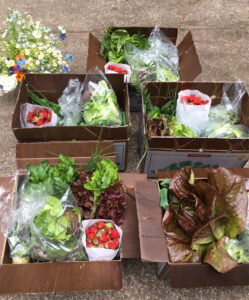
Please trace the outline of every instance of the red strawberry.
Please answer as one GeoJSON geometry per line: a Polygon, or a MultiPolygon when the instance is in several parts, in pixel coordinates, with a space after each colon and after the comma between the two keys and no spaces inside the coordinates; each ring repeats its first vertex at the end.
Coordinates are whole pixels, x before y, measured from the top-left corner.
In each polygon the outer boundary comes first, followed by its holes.
{"type": "Polygon", "coordinates": [[[86,246],[89,247],[90,247],[90,243],[87,239],[86,241],[86,246]]]}
{"type": "Polygon", "coordinates": [[[42,113],[43,118],[47,118],[48,117],[48,113],[44,110],[42,113]]]}
{"type": "Polygon", "coordinates": [[[115,243],[110,241],[109,243],[108,241],[108,248],[114,250],[115,248],[115,243]]]}
{"type": "Polygon", "coordinates": [[[126,75],[128,74],[128,71],[127,70],[123,70],[122,73],[126,75]]]}
{"type": "Polygon", "coordinates": [[[114,66],[113,65],[109,65],[108,68],[110,70],[114,70],[114,66]]]}
{"type": "Polygon", "coordinates": [[[188,96],[184,96],[183,95],[182,100],[188,102],[189,98],[188,96]]]}
{"type": "Polygon", "coordinates": [[[88,235],[88,239],[91,240],[95,239],[94,238],[94,234],[93,233],[89,233],[88,235]]]}
{"type": "Polygon", "coordinates": [[[110,237],[113,239],[118,238],[120,236],[118,231],[116,229],[112,229],[111,232],[110,237]]]}
{"type": "Polygon", "coordinates": [[[202,100],[200,97],[195,97],[194,102],[194,104],[198,105],[199,104],[203,101],[202,100]]]}
{"type": "Polygon", "coordinates": [[[89,233],[89,229],[85,229],[85,234],[88,235],[89,233]]]}
{"type": "Polygon", "coordinates": [[[91,226],[89,230],[90,230],[91,233],[96,234],[97,234],[98,230],[97,226],[93,225],[94,226],[91,226]]]}
{"type": "Polygon", "coordinates": [[[102,233],[101,238],[100,236],[100,241],[103,242],[107,242],[108,239],[106,233],[102,233]]]}
{"type": "Polygon", "coordinates": [[[37,126],[39,126],[43,125],[43,121],[40,119],[37,124],[37,126]]]}
{"type": "Polygon", "coordinates": [[[195,96],[191,95],[190,94],[189,99],[192,103],[193,102],[195,98],[195,96]]]}
{"type": "Polygon", "coordinates": [[[104,228],[105,225],[103,221],[99,221],[101,222],[98,222],[98,228],[100,229],[104,228]]]}
{"type": "Polygon", "coordinates": [[[101,248],[105,248],[105,243],[104,242],[100,242],[99,247],[101,248]]]}
{"type": "Polygon", "coordinates": [[[207,100],[202,103],[206,104],[209,103],[209,100],[207,100]]]}
{"type": "Polygon", "coordinates": [[[117,72],[120,73],[122,73],[123,69],[122,71],[122,68],[117,68],[117,72]]]}
{"type": "Polygon", "coordinates": [[[118,69],[118,67],[114,67],[114,71],[117,72],[118,72],[119,67],[118,69]]]}
{"type": "Polygon", "coordinates": [[[117,238],[112,241],[115,243],[116,247],[120,246],[119,245],[119,238],[117,238]]]}

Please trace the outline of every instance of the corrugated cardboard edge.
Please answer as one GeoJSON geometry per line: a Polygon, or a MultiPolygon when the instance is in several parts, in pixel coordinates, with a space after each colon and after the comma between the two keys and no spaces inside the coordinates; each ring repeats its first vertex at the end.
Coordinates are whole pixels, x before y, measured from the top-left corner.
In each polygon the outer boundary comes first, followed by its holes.
{"type": "Polygon", "coordinates": [[[159,205],[160,201],[158,190],[156,182],[148,181],[141,181],[136,183],[135,191],[136,197],[137,213],[138,217],[139,231],[140,244],[141,252],[141,260],[149,262],[167,262],[168,260],[166,241],[164,233],[161,225],[162,219],[162,214],[161,209],[159,205]]]}

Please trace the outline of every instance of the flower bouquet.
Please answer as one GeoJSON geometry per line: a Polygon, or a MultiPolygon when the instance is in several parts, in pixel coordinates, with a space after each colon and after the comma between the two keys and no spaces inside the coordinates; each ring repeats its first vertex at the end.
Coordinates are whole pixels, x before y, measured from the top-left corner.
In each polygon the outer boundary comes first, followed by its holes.
{"type": "Polygon", "coordinates": [[[38,21],[34,21],[30,15],[24,14],[22,15],[17,11],[9,7],[9,14],[6,20],[7,28],[0,38],[0,47],[1,51],[0,60],[0,96],[14,90],[19,82],[25,79],[25,73],[48,73],[69,72],[69,63],[73,61],[73,56],[70,52],[64,57],[59,49],[62,41],[64,41],[66,37],[66,30],[64,26],[58,26],[59,31],[59,35],[57,36],[51,33],[51,29],[43,25],[38,21]]]}

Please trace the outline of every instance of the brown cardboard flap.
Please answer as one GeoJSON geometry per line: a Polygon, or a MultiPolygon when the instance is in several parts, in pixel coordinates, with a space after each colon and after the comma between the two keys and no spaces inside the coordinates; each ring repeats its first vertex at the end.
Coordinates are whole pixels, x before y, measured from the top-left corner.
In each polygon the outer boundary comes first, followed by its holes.
{"type": "Polygon", "coordinates": [[[7,228],[8,224],[6,223],[7,217],[9,214],[10,216],[10,211],[14,198],[14,192],[16,188],[16,179],[15,175],[10,177],[0,177],[0,214],[5,216],[1,216],[0,221],[0,226],[1,230],[0,231],[0,271],[1,269],[1,265],[3,262],[5,246],[6,246],[6,239],[3,233],[3,230],[7,232],[7,228]],[[2,209],[1,207],[2,204],[2,209]]]}
{"type": "Polygon", "coordinates": [[[99,40],[91,33],[89,33],[88,55],[87,62],[87,66],[86,68],[87,72],[91,69],[97,66],[103,71],[104,71],[104,66],[106,63],[105,59],[99,54],[100,52],[100,48],[101,44],[99,40]]]}
{"type": "Polygon", "coordinates": [[[140,248],[138,230],[138,226],[137,213],[136,204],[134,196],[135,192],[134,191],[136,182],[146,180],[147,178],[146,174],[121,173],[120,174],[120,178],[126,186],[128,193],[126,196],[127,206],[125,220],[123,225],[121,226],[123,231],[122,244],[122,258],[140,258],[140,248]]]}
{"type": "Polygon", "coordinates": [[[137,213],[138,217],[139,229],[139,233],[141,253],[141,257],[142,261],[157,262],[167,262],[168,258],[165,235],[164,234],[161,223],[162,215],[161,209],[159,205],[160,201],[158,190],[156,182],[148,181],[140,181],[136,183],[135,193],[136,197],[137,213]]]}
{"type": "Polygon", "coordinates": [[[117,290],[122,288],[122,282],[121,265],[119,260],[115,260],[117,261],[75,262],[37,263],[23,264],[18,265],[6,264],[0,268],[0,294],[19,293],[24,293],[67,292],[89,290],[117,290]]]}
{"type": "MultiPolygon", "coordinates": [[[[197,169],[199,168],[195,169],[192,169],[194,173],[196,179],[206,179],[209,172],[214,169],[208,168],[197,169]]],[[[238,175],[239,175],[244,178],[249,178],[249,168],[232,168],[234,169],[229,169],[229,170],[238,175]]],[[[156,171],[156,173],[158,180],[162,180],[166,178],[172,178],[176,171],[156,171]]]]}
{"type": "Polygon", "coordinates": [[[186,81],[192,81],[202,72],[202,68],[199,59],[194,43],[191,32],[189,31],[182,41],[178,46],[179,63],[180,69],[181,80],[186,81]]]}

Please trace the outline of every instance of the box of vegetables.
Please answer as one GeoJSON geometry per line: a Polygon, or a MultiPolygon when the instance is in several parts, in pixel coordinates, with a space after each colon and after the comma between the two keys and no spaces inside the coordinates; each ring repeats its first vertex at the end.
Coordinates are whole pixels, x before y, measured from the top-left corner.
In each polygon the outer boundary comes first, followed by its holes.
{"type": "Polygon", "coordinates": [[[247,92],[243,83],[239,82],[180,82],[176,83],[158,82],[150,82],[145,85],[143,91],[143,111],[140,117],[139,140],[142,169],[151,177],[156,177],[155,170],[175,170],[187,166],[194,168],[214,168],[220,166],[231,168],[240,168],[245,164],[249,156],[249,97],[247,92]]]}
{"type": "MultiPolygon", "coordinates": [[[[186,167],[176,171],[158,172],[158,182],[146,181],[136,182],[136,199],[138,216],[141,253],[141,260],[160,263],[161,272],[165,272],[169,265],[170,275],[170,286],[176,288],[187,288],[196,287],[249,285],[248,273],[249,269],[248,243],[249,239],[248,196],[247,191],[249,174],[248,169],[228,169],[224,168],[212,169],[193,169],[186,167]]],[[[159,277],[163,277],[163,274],[159,273],[159,277]]]]}
{"type": "Polygon", "coordinates": [[[20,90],[12,119],[12,129],[15,136],[19,142],[25,142],[70,141],[74,140],[79,141],[98,140],[98,139],[114,141],[115,149],[117,153],[117,163],[120,170],[125,170],[128,149],[130,121],[129,112],[129,99],[127,87],[123,80],[123,75],[104,74],[96,68],[85,74],[27,74],[26,81],[21,84],[20,90]]]}
{"type": "Polygon", "coordinates": [[[135,182],[147,178],[142,174],[136,174],[118,173],[118,168],[114,162],[106,157],[100,157],[101,152],[93,152],[91,159],[86,163],[77,163],[73,157],[72,159],[60,153],[58,161],[50,164],[42,159],[36,166],[27,161],[26,167],[28,171],[19,170],[16,176],[0,178],[0,216],[0,294],[15,293],[62,292],[89,290],[116,290],[122,288],[121,262],[122,258],[136,258],[140,257],[138,229],[134,191],[135,182]]]}
{"type": "Polygon", "coordinates": [[[107,73],[123,73],[127,82],[130,83],[129,88],[129,92],[131,100],[131,111],[141,111],[141,97],[139,83],[141,81],[176,81],[180,80],[191,81],[195,79],[202,71],[199,60],[193,40],[191,32],[188,32],[180,43],[176,46],[178,32],[178,28],[140,27],[114,27],[111,25],[105,31],[100,41],[91,32],[89,35],[89,42],[87,64],[87,70],[97,66],[107,73]]]}

